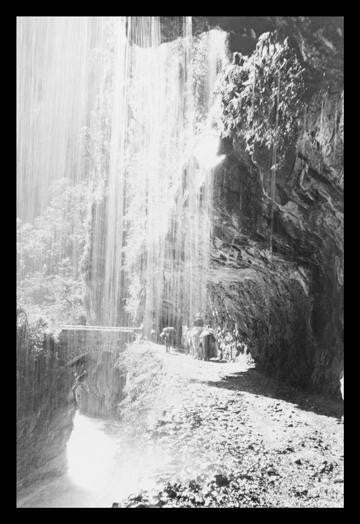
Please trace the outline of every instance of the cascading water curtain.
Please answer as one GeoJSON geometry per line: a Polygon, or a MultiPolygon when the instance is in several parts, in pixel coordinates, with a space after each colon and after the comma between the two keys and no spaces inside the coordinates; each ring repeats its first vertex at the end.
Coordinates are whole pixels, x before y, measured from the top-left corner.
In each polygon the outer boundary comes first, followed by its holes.
{"type": "MultiPolygon", "coordinates": [[[[152,29],[147,29],[148,40],[143,36],[134,38],[137,42],[141,41],[142,47],[134,45],[131,50],[131,86],[129,90],[133,137],[130,141],[131,160],[128,173],[128,189],[126,263],[130,280],[129,285],[133,311],[141,311],[137,322],[144,322],[145,332],[168,325],[180,326],[191,322],[196,313],[205,313],[207,305],[207,283],[209,274],[212,188],[212,175],[209,167],[196,159],[195,145],[198,141],[198,134],[207,129],[210,110],[213,100],[212,95],[218,70],[226,63],[225,42],[225,33],[214,31],[193,39],[191,17],[183,17],[183,36],[172,42],[159,45],[159,20],[154,19],[152,29]]],[[[210,150],[201,152],[211,158],[215,156],[214,143],[206,142],[210,150]]],[[[144,21],[140,20],[133,32],[143,34],[144,21]]]]}
{"type": "Polygon", "coordinates": [[[19,305],[26,307],[28,313],[42,314],[56,323],[73,320],[82,310],[80,298],[82,285],[80,271],[84,231],[84,219],[88,186],[84,169],[84,161],[81,131],[86,124],[89,95],[88,75],[90,42],[89,37],[89,20],[85,17],[17,17],[17,252],[17,293],[19,305]]]}
{"type": "MultiPolygon", "coordinates": [[[[146,331],[168,324],[190,323],[197,312],[204,313],[207,305],[207,279],[210,255],[211,206],[211,169],[196,156],[195,148],[200,134],[207,130],[213,91],[219,64],[225,65],[225,33],[216,30],[193,38],[191,17],[183,17],[182,34],[174,41],[161,44],[160,17],[23,17],[18,19],[18,214],[21,224],[20,246],[30,227],[35,239],[46,239],[46,250],[33,246],[31,268],[28,261],[24,279],[36,274],[43,278],[51,272],[55,280],[68,265],[79,288],[89,323],[106,325],[143,324],[146,331]],[[33,258],[37,248],[40,256],[33,258]],[[32,224],[26,229],[24,221],[32,224]]],[[[62,303],[72,303],[73,297],[62,297],[62,303]]],[[[214,151],[205,150],[204,155],[214,155],[214,151]]],[[[71,315],[64,320],[77,322],[71,315]]],[[[72,288],[67,280],[65,289],[72,288]]]]}
{"type": "Polygon", "coordinates": [[[88,23],[85,17],[18,17],[17,22],[17,204],[18,216],[22,219],[32,220],[43,212],[48,202],[49,188],[54,181],[63,177],[71,177],[74,181],[80,178],[82,153],[79,132],[85,121],[87,97],[88,23]]]}

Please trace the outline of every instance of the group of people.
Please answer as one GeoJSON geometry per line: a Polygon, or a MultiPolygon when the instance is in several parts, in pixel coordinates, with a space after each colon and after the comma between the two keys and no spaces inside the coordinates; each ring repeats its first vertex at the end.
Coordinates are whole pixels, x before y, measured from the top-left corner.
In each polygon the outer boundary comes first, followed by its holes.
{"type": "MultiPolygon", "coordinates": [[[[222,327],[219,326],[214,329],[208,324],[206,325],[201,315],[197,314],[194,318],[192,328],[183,327],[182,332],[182,344],[187,352],[196,358],[206,360],[216,357],[222,360],[233,361],[241,354],[247,354],[248,348],[241,336],[237,326],[230,326],[226,324],[222,327]]],[[[166,352],[170,352],[171,348],[175,349],[177,337],[181,335],[173,326],[167,326],[163,328],[158,339],[154,324],[150,334],[150,340],[154,342],[161,341],[165,346],[166,352]]],[[[139,337],[143,338],[143,324],[139,329],[139,337]]]]}
{"type": "Polygon", "coordinates": [[[241,338],[238,328],[236,326],[232,329],[226,328],[222,328],[218,327],[216,330],[216,337],[218,346],[219,356],[220,360],[234,361],[241,353],[246,354],[248,349],[246,344],[241,338]]]}
{"type": "MultiPolygon", "coordinates": [[[[169,326],[163,329],[159,336],[160,341],[164,343],[166,347],[166,352],[170,352],[169,351],[171,347],[175,348],[176,338],[176,328],[169,326]]],[[[147,338],[144,334],[144,326],[142,323],[138,329],[137,327],[136,334],[136,339],[138,342],[147,338]]],[[[150,331],[150,337],[149,337],[152,342],[158,342],[155,326],[153,325],[150,331]]]]}
{"type": "MultiPolygon", "coordinates": [[[[249,351],[246,344],[242,339],[236,324],[234,328],[224,327],[218,327],[214,330],[209,325],[205,325],[203,320],[198,314],[194,319],[193,324],[193,328],[186,329],[182,334],[182,342],[184,346],[193,356],[206,360],[217,357],[221,360],[233,361],[241,354],[245,354],[249,351]],[[195,335],[197,335],[198,351],[193,350],[195,335]],[[191,333],[197,329],[198,333],[191,333]]],[[[171,348],[175,348],[176,340],[176,331],[174,327],[168,326],[161,331],[160,339],[164,344],[166,348],[166,352],[169,352],[171,348]]]]}

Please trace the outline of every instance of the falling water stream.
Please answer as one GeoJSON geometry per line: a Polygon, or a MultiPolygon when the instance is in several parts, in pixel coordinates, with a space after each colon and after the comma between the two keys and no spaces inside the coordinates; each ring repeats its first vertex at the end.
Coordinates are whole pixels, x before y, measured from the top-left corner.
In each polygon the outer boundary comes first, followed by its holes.
{"type": "MultiPolygon", "coordinates": [[[[210,116],[214,100],[213,93],[217,76],[227,62],[225,33],[216,29],[194,37],[191,16],[182,19],[182,34],[173,42],[161,43],[160,17],[17,17],[17,205],[19,221],[35,226],[48,215],[54,186],[61,189],[63,179],[73,188],[80,188],[85,201],[86,247],[80,239],[81,221],[71,201],[63,211],[70,221],[71,249],[67,247],[69,237],[56,230],[48,230],[50,250],[38,252],[25,272],[26,278],[45,278],[51,269],[57,274],[56,257],[69,252],[73,277],[84,283],[84,304],[89,324],[113,326],[143,323],[146,334],[153,326],[189,324],[196,313],[205,313],[207,306],[207,279],[210,255],[212,188],[212,168],[222,159],[217,155],[218,137],[210,116]]],[[[114,499],[113,486],[124,495],[138,486],[146,457],[137,457],[128,450],[126,463],[119,433],[105,431],[106,422],[88,417],[78,412],[67,450],[68,470],[67,476],[20,498],[24,506],[108,506],[114,499]]],[[[54,322],[60,324],[66,320],[60,316],[54,322]]],[[[19,289],[26,288],[21,280],[19,289]]]]}
{"type": "Polygon", "coordinates": [[[53,480],[38,484],[18,494],[18,507],[111,507],[114,501],[118,501],[142,489],[151,489],[156,487],[158,471],[171,459],[164,455],[163,451],[156,449],[155,445],[145,447],[136,443],[130,444],[122,435],[120,424],[88,416],[77,412],[74,419],[74,428],[67,445],[67,473],[53,480]]]}

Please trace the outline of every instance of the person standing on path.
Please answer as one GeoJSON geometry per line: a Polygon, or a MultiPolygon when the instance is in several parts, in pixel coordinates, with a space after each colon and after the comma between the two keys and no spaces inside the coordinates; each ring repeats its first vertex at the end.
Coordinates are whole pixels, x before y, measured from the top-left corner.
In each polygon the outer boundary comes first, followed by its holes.
{"type": "Polygon", "coordinates": [[[169,352],[171,347],[175,348],[175,343],[174,343],[176,331],[174,327],[168,326],[163,329],[161,335],[160,333],[160,338],[165,341],[166,351],[167,352],[169,352]]]}

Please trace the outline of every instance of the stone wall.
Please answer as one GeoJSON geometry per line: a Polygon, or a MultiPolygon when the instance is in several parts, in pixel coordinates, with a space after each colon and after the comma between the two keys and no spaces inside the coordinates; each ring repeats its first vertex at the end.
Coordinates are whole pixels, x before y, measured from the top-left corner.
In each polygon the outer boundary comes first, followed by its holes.
{"type": "Polygon", "coordinates": [[[62,357],[67,361],[83,354],[89,355],[89,357],[96,358],[98,354],[104,351],[115,351],[119,352],[124,350],[127,344],[135,340],[137,331],[130,329],[126,331],[117,328],[82,326],[67,326],[62,328],[59,337],[59,350],[62,357]]]}

